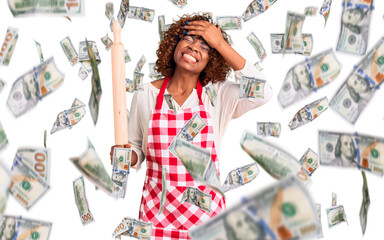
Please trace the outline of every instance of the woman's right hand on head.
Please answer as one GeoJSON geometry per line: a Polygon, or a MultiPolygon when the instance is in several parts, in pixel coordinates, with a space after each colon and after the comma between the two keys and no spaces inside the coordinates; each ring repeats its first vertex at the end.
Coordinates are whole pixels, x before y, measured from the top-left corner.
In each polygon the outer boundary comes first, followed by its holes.
{"type": "Polygon", "coordinates": [[[124,145],[114,145],[111,147],[110,156],[111,162],[111,166],[113,163],[113,156],[114,150],[116,147],[123,148],[131,148],[131,144],[129,143],[128,143],[124,145]]]}

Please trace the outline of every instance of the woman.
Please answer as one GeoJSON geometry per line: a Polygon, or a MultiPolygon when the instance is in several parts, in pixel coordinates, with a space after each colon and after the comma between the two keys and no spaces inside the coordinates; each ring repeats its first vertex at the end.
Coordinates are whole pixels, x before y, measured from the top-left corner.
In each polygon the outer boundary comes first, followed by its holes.
{"type": "MultiPolygon", "coordinates": [[[[125,144],[126,148],[132,148],[131,166],[136,169],[140,166],[146,155],[147,165],[147,170],[140,210],[140,220],[153,223],[152,236],[157,238],[189,239],[188,231],[191,227],[199,224],[218,214],[226,206],[222,195],[206,186],[196,183],[187,171],[181,161],[168,151],[168,147],[181,128],[197,113],[207,125],[194,137],[192,143],[209,150],[216,170],[219,175],[218,155],[221,138],[229,121],[240,116],[250,110],[265,104],[271,97],[272,91],[268,83],[265,88],[264,99],[258,100],[243,99],[239,101],[239,84],[225,81],[231,67],[238,73],[261,79],[265,79],[254,67],[252,63],[248,62],[235,51],[228,43],[227,36],[219,27],[212,24],[212,17],[206,13],[199,15],[185,15],[179,20],[171,25],[164,35],[164,40],[160,43],[157,53],[156,70],[167,78],[144,84],[144,91],[134,93],[132,101],[129,125],[129,136],[130,144],[125,144]],[[186,203],[179,204],[186,187],[195,187],[212,196],[211,212],[206,212],[193,205],[186,203]],[[163,213],[159,215],[160,200],[162,185],[162,168],[167,168],[167,187],[165,207],[163,213]],[[211,80],[217,93],[216,103],[214,107],[210,104],[210,100],[202,88],[211,80]],[[175,103],[177,115],[164,102],[164,94],[172,94],[175,103]]],[[[111,150],[111,157],[113,153],[114,145],[111,150]]]]}

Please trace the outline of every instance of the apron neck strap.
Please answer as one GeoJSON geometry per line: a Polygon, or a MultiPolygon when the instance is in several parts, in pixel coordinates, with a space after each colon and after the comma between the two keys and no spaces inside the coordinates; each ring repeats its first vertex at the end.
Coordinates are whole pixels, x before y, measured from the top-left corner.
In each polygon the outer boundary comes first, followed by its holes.
{"type": "MultiPolygon", "coordinates": [[[[164,79],[164,80],[161,88],[159,93],[157,97],[156,107],[155,109],[159,110],[162,108],[163,98],[164,98],[163,96],[166,88],[169,82],[170,76],[169,76],[164,79]]],[[[198,97],[200,102],[200,106],[202,103],[201,97],[202,93],[202,86],[199,79],[198,78],[196,88],[198,97]]]]}

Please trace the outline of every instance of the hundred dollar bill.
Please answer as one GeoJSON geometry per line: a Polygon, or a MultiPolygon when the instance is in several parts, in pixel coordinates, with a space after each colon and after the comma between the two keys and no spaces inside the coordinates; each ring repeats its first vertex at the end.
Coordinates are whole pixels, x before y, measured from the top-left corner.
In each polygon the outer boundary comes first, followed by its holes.
{"type": "Polygon", "coordinates": [[[146,62],[146,59],[144,55],[143,55],[137,63],[136,68],[135,66],[134,72],[140,73],[143,67],[146,62]]]}
{"type": "Polygon", "coordinates": [[[257,54],[261,62],[264,60],[267,55],[266,56],[266,52],[262,44],[255,34],[252,31],[247,37],[247,39],[251,44],[256,51],[257,54]]]}
{"type": "Polygon", "coordinates": [[[315,202],[316,212],[317,212],[318,226],[319,226],[317,232],[317,238],[323,238],[322,226],[321,221],[321,205],[316,203],[315,202]]]}
{"type": "MultiPolygon", "coordinates": [[[[306,56],[310,56],[312,52],[313,46],[313,39],[312,34],[304,33],[302,35],[303,43],[304,47],[303,50],[290,50],[286,49],[285,54],[289,54],[293,53],[294,54],[298,54],[306,56]]],[[[272,53],[275,54],[281,54],[283,53],[284,41],[284,34],[271,34],[271,43],[272,53]]]]}
{"type": "MultiPolygon", "coordinates": [[[[175,150],[175,143],[177,138],[183,139],[187,141],[193,141],[194,137],[198,135],[201,131],[201,130],[205,128],[206,124],[199,114],[197,112],[180,130],[177,135],[176,135],[168,148],[171,153],[177,157],[179,157],[178,156],[175,150]]],[[[169,107],[170,103],[174,109],[175,112],[177,110],[176,109],[173,98],[169,100],[165,99],[169,107]]]]}
{"type": "MultiPolygon", "coordinates": [[[[79,60],[82,65],[88,72],[92,72],[92,69],[90,55],[89,55],[86,41],[81,41],[79,45],[79,60]]],[[[95,57],[97,64],[98,65],[101,61],[96,43],[93,41],[88,41],[89,44],[93,52],[93,54],[95,57]]]]}
{"type": "Polygon", "coordinates": [[[316,234],[319,227],[316,211],[311,195],[305,187],[295,178],[291,176],[263,190],[246,197],[242,202],[230,208],[206,222],[198,226],[189,232],[190,236],[193,240],[210,240],[219,239],[223,240],[244,239],[312,239],[316,234]]]}
{"type": "Polygon", "coordinates": [[[39,220],[35,220],[24,218],[21,216],[16,216],[2,215],[0,218],[0,226],[2,226],[0,234],[0,239],[13,240],[21,240],[25,239],[25,240],[29,239],[34,240],[48,240],[51,231],[52,223],[39,220]]]}
{"type": "Polygon", "coordinates": [[[340,223],[345,222],[348,224],[345,212],[343,205],[340,205],[336,206],[326,209],[328,222],[328,226],[331,227],[332,227],[340,223]]]}
{"type": "Polygon", "coordinates": [[[187,4],[187,0],[170,0],[173,4],[180,8],[182,8],[186,6],[187,4]]]}
{"type": "Polygon", "coordinates": [[[325,22],[324,26],[325,26],[329,17],[330,12],[331,8],[332,0],[324,0],[324,1],[319,11],[319,14],[323,16],[325,20],[325,22]]]}
{"type": "Polygon", "coordinates": [[[262,139],[257,137],[253,134],[251,132],[245,131],[242,137],[240,142],[241,146],[245,152],[249,154],[261,167],[273,177],[277,179],[281,179],[285,177],[290,175],[294,175],[304,184],[310,184],[310,178],[305,170],[295,158],[284,150],[262,139]]]}
{"type": "Polygon", "coordinates": [[[64,75],[58,69],[54,61],[53,56],[47,60],[30,71],[26,73],[17,79],[12,86],[7,102],[9,108],[15,117],[18,117],[31,109],[37,105],[39,99],[41,99],[59,87],[63,83],[64,79],[64,75]]]}
{"type": "Polygon", "coordinates": [[[39,15],[52,15],[59,16],[76,15],[80,16],[84,15],[85,4],[83,0],[59,1],[35,0],[7,0],[9,8],[14,17],[24,16],[39,15]]]}
{"type": "Polygon", "coordinates": [[[323,131],[319,131],[319,148],[320,164],[322,165],[352,168],[362,168],[380,176],[384,176],[384,138],[359,134],[357,133],[353,134],[323,131]]]}
{"type": "Polygon", "coordinates": [[[241,76],[241,79],[239,93],[239,99],[248,98],[264,99],[264,90],[266,81],[264,80],[258,79],[251,77],[245,76],[241,76]]]}
{"type": "MultiPolygon", "coordinates": [[[[117,19],[122,29],[124,27],[128,12],[130,7],[129,5],[129,1],[127,0],[126,1],[122,0],[120,5],[120,9],[118,15],[117,14],[117,19]]],[[[112,24],[113,17],[112,16],[111,23],[112,24]]],[[[112,30],[112,27],[111,28],[112,30]]]]}
{"type": "Polygon", "coordinates": [[[164,99],[168,106],[171,111],[172,109],[175,113],[176,116],[177,114],[177,108],[175,104],[175,102],[171,94],[164,94],[163,97],[164,95],[164,99]]]}
{"type": "Polygon", "coordinates": [[[25,164],[17,158],[15,158],[13,164],[11,171],[12,173],[12,178],[11,183],[9,189],[10,192],[18,201],[21,204],[27,209],[31,208],[35,204],[37,200],[45,194],[49,188],[49,184],[36,172],[26,164],[25,164]]]}
{"type": "Polygon", "coordinates": [[[113,237],[117,237],[121,235],[124,235],[139,239],[149,239],[151,238],[152,228],[153,224],[150,222],[145,222],[127,217],[125,217],[116,229],[112,235],[113,237]]]}
{"type": "Polygon", "coordinates": [[[162,169],[162,189],[160,201],[160,205],[158,215],[162,214],[165,206],[166,201],[167,183],[166,179],[167,173],[167,169],[168,168],[164,167],[162,169]]]}
{"type": "Polygon", "coordinates": [[[0,122],[0,150],[4,148],[8,143],[8,139],[3,128],[2,124],[0,122]]]}
{"type": "Polygon", "coordinates": [[[317,100],[307,105],[298,111],[288,125],[289,126],[291,130],[293,130],[308,123],[312,121],[322,114],[324,111],[328,109],[328,101],[327,97],[323,97],[323,98],[317,100]]]}
{"type": "Polygon", "coordinates": [[[90,64],[92,71],[92,89],[91,94],[88,105],[90,110],[91,115],[95,126],[96,124],[98,119],[99,111],[99,106],[102,93],[102,92],[99,73],[97,65],[97,59],[98,53],[95,57],[95,52],[92,46],[92,49],[88,41],[86,39],[86,44],[88,55],[90,60],[90,64]]]}
{"type": "Polygon", "coordinates": [[[153,80],[158,80],[164,78],[161,74],[162,73],[160,73],[155,70],[156,64],[157,63],[149,63],[149,70],[150,74],[149,77],[153,80]]]}
{"type": "Polygon", "coordinates": [[[191,187],[187,187],[183,194],[183,196],[181,200],[181,203],[186,202],[190,203],[198,207],[202,210],[206,212],[210,212],[211,208],[212,196],[209,194],[203,192],[197,188],[191,187]]]}
{"type": "Polygon", "coordinates": [[[79,69],[79,71],[78,75],[80,79],[85,80],[88,76],[88,72],[85,68],[81,66],[79,69]]]}
{"type": "Polygon", "coordinates": [[[40,63],[43,63],[44,61],[44,57],[42,51],[41,44],[35,40],[35,44],[37,49],[40,60],[40,63]]]}
{"type": "Polygon", "coordinates": [[[341,64],[336,58],[332,49],[328,49],[304,61],[297,64],[290,69],[286,75],[285,79],[278,95],[278,100],[281,106],[285,108],[302,99],[308,96],[313,92],[316,92],[319,88],[323,87],[336,78],[339,74],[341,70],[341,64]]]}
{"type": "Polygon", "coordinates": [[[59,113],[55,122],[51,130],[51,134],[57,131],[67,128],[72,128],[72,126],[76,125],[82,119],[86,112],[85,109],[85,105],[81,101],[76,98],[72,104],[70,109],[66,110],[63,111],[59,113]]]}
{"type": "Polygon", "coordinates": [[[318,167],[319,163],[318,156],[312,149],[308,148],[304,154],[299,161],[309,176],[311,176],[318,167]]]}
{"type": "Polygon", "coordinates": [[[164,37],[164,29],[163,31],[165,24],[165,17],[164,15],[160,15],[159,17],[158,15],[158,29],[160,40],[160,42],[163,41],[164,37]]]}
{"type": "Polygon", "coordinates": [[[84,177],[82,176],[73,181],[73,185],[75,200],[75,202],[77,206],[82,224],[85,225],[94,222],[94,218],[89,208],[89,207],[85,191],[84,177]]]}
{"type": "Polygon", "coordinates": [[[131,60],[131,59],[129,55],[127,50],[124,51],[124,55],[125,63],[132,61],[131,60]]]}
{"type": "Polygon", "coordinates": [[[150,22],[152,22],[154,18],[155,14],[155,10],[142,7],[129,6],[129,10],[127,14],[128,18],[136,19],[145,21],[150,22]]]}
{"type": "Polygon", "coordinates": [[[88,139],[88,146],[86,151],[82,155],[78,157],[73,157],[69,159],[82,174],[84,176],[90,181],[97,187],[101,188],[103,190],[108,194],[112,196],[113,194],[113,183],[103,164],[101,160],[98,156],[94,147],[88,139]]]}
{"type": "Polygon", "coordinates": [[[64,52],[72,66],[74,66],[79,61],[79,57],[78,54],[75,49],[68,35],[67,37],[63,39],[60,43],[61,46],[64,52]]]}
{"type": "Polygon", "coordinates": [[[247,21],[261,14],[272,6],[277,0],[253,0],[248,6],[246,10],[243,14],[242,17],[244,21],[247,21]]]}
{"type": "Polygon", "coordinates": [[[185,140],[181,138],[175,137],[175,151],[176,155],[181,161],[193,179],[197,181],[201,182],[219,191],[224,195],[222,189],[219,178],[212,160],[210,151],[204,148],[200,147],[185,140]]]}
{"type": "Polygon", "coordinates": [[[113,168],[112,172],[113,190],[114,194],[119,198],[123,198],[125,197],[127,181],[128,181],[128,177],[130,172],[131,157],[132,149],[122,148],[114,148],[113,157],[113,168]]]}
{"type": "Polygon", "coordinates": [[[205,86],[205,90],[208,97],[213,107],[216,105],[214,104],[216,101],[217,95],[214,85],[213,86],[212,82],[210,82],[205,86]]]}
{"type": "Polygon", "coordinates": [[[133,79],[134,85],[134,91],[144,91],[143,83],[143,79],[144,75],[143,73],[135,72],[134,73],[134,81],[133,79]]]}
{"type": "Polygon", "coordinates": [[[318,8],[313,6],[309,6],[305,8],[304,13],[305,16],[315,16],[318,10],[318,8]]]}
{"type": "Polygon", "coordinates": [[[106,36],[105,36],[102,38],[101,39],[102,42],[105,46],[107,51],[109,50],[113,43],[113,42],[109,37],[107,32],[106,36]]]}
{"type": "Polygon", "coordinates": [[[11,181],[11,175],[8,169],[0,162],[0,215],[2,215],[4,213],[8,199],[9,195],[9,189],[8,191],[11,181]]]}
{"type": "Polygon", "coordinates": [[[113,2],[108,2],[107,4],[106,2],[105,13],[105,14],[109,21],[110,19],[111,21],[112,16],[113,18],[114,12],[114,7],[113,2]]]}
{"type": "Polygon", "coordinates": [[[362,190],[363,198],[359,214],[362,231],[363,235],[365,234],[367,223],[367,217],[368,211],[370,204],[370,198],[369,193],[365,171],[361,171],[363,178],[363,186],[362,190]]]}
{"type": "Polygon", "coordinates": [[[257,70],[261,72],[263,69],[261,66],[262,65],[258,62],[257,61],[254,65],[257,70]]]}
{"type": "Polygon", "coordinates": [[[228,175],[223,185],[223,191],[226,192],[233,189],[237,188],[252,181],[256,178],[259,173],[259,170],[256,163],[252,163],[241,167],[231,171],[228,175]]]}
{"type": "Polygon", "coordinates": [[[220,28],[225,31],[226,30],[241,30],[242,28],[242,24],[241,17],[233,16],[222,16],[220,17],[216,17],[217,23],[219,26],[220,24],[220,28]]]}
{"type": "Polygon", "coordinates": [[[342,52],[343,52],[361,55],[365,54],[367,49],[368,43],[369,30],[370,26],[371,16],[374,6],[373,5],[374,1],[372,0],[367,1],[361,0],[343,0],[343,11],[341,21],[341,28],[338,41],[336,50],[342,52]]]}
{"type": "Polygon", "coordinates": [[[384,78],[384,36],[379,41],[360,62],[341,86],[332,99],[329,105],[351,123],[354,124],[357,120],[375,93],[378,88],[382,83],[384,78]]]}
{"type": "Polygon", "coordinates": [[[8,66],[10,62],[12,56],[18,39],[18,28],[8,27],[6,35],[2,46],[0,50],[0,65],[8,66]]]}
{"type": "Polygon", "coordinates": [[[38,147],[21,147],[17,149],[17,150],[15,158],[16,158],[31,169],[32,169],[42,178],[49,184],[50,182],[50,169],[51,161],[50,157],[51,157],[50,149],[38,147]]]}
{"type": "Polygon", "coordinates": [[[332,202],[331,206],[333,207],[337,205],[337,194],[333,192],[332,193],[332,202]]]}
{"type": "Polygon", "coordinates": [[[125,86],[126,88],[126,92],[128,92],[133,93],[134,91],[134,84],[133,80],[127,79],[126,77],[126,82],[125,86]]]}
{"type": "Polygon", "coordinates": [[[302,37],[302,27],[305,19],[305,15],[302,15],[297,13],[289,12],[289,10],[287,14],[286,21],[284,38],[283,51],[283,55],[287,50],[290,51],[303,51],[304,49],[304,45],[302,37]]]}
{"type": "Polygon", "coordinates": [[[257,122],[257,134],[263,136],[270,136],[279,137],[281,132],[281,124],[277,122],[274,123],[270,122],[257,122]]]}

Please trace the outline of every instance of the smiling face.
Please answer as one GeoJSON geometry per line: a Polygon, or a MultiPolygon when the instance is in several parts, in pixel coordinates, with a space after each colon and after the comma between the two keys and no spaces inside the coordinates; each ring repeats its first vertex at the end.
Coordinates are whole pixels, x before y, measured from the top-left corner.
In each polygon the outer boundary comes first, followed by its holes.
{"type": "Polygon", "coordinates": [[[193,35],[185,35],[178,43],[174,52],[174,60],[177,66],[176,67],[192,73],[200,74],[204,69],[207,65],[209,60],[209,54],[210,48],[208,44],[202,39],[200,39],[193,35]]]}

